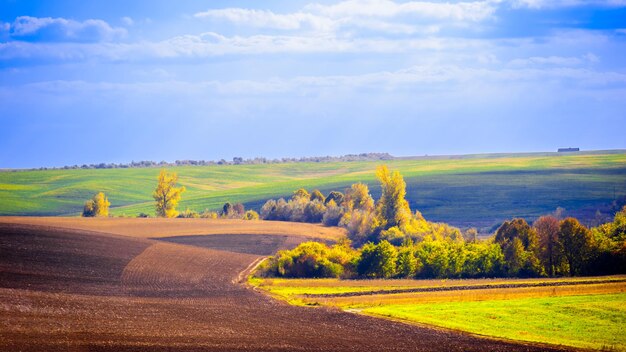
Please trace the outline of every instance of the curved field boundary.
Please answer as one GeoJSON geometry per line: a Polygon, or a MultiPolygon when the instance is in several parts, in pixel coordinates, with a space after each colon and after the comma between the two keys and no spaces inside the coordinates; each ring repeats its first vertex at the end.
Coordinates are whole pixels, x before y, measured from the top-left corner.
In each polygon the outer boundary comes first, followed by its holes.
{"type": "Polygon", "coordinates": [[[28,224],[101,232],[131,237],[148,238],[154,238],[178,236],[239,234],[252,235],[285,235],[335,241],[345,235],[345,230],[337,227],[327,227],[317,224],[299,223],[276,221],[224,219],[193,219],[139,218],[91,218],[69,217],[0,217],[0,223],[28,224]]]}
{"type": "Polygon", "coordinates": [[[340,293],[316,294],[303,294],[302,296],[309,298],[327,298],[350,297],[377,295],[397,294],[404,293],[436,292],[451,291],[465,291],[472,290],[495,289],[529,288],[536,287],[547,287],[568,286],[619,283],[626,282],[626,278],[613,278],[615,279],[566,281],[550,282],[524,283],[514,284],[493,284],[475,285],[453,286],[429,287],[401,289],[385,289],[373,291],[346,292],[340,293]]]}
{"type": "MultiPolygon", "coordinates": [[[[0,287],[0,351],[38,351],[45,352],[78,351],[200,352],[225,351],[430,351],[494,351],[499,352],[564,350],[568,348],[556,346],[539,346],[485,339],[458,333],[426,328],[342,312],[338,309],[297,307],[284,304],[237,282],[254,268],[260,256],[222,251],[143,239],[127,238],[128,242],[103,240],[106,246],[99,245],[98,236],[42,227],[34,235],[43,237],[46,242],[42,247],[52,251],[43,258],[36,251],[24,250],[19,255],[5,258],[5,267],[13,269],[25,261],[38,262],[44,275],[47,266],[62,265],[63,271],[78,271],[81,277],[89,277],[92,272],[115,281],[112,290],[120,290],[109,295],[92,295],[77,291],[51,292],[29,286],[33,280],[24,280],[18,288],[0,287]],[[87,254],[95,261],[67,260],[66,250],[87,254]],[[129,244],[137,242],[141,245],[127,255],[120,256],[129,244]],[[121,271],[107,272],[112,260],[121,271]]],[[[20,246],[28,236],[14,236],[0,227],[0,238],[6,249],[20,246]]],[[[61,272],[47,272],[52,281],[62,278],[61,272]]]]}

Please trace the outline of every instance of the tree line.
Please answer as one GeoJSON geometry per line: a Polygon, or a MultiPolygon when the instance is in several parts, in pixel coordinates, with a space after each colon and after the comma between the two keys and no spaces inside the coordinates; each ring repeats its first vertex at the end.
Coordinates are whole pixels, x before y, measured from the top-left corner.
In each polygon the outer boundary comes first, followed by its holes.
{"type": "Polygon", "coordinates": [[[266,262],[262,271],[264,275],[289,277],[405,278],[535,277],[613,274],[626,272],[626,207],[617,213],[612,221],[589,229],[572,217],[563,219],[550,215],[541,217],[531,224],[520,218],[504,222],[492,237],[484,240],[478,240],[475,230],[462,231],[446,224],[428,222],[418,211],[412,212],[405,198],[406,184],[398,171],[392,172],[383,166],[377,169],[376,176],[381,184],[382,196],[375,203],[366,185],[359,183],[352,185],[345,193],[333,192],[326,198],[318,191],[296,190],[290,200],[270,200],[262,207],[261,216],[267,220],[322,222],[328,225],[338,225],[347,229],[348,239],[332,247],[319,243],[305,243],[290,251],[282,251],[266,262]]]}
{"type": "Polygon", "coordinates": [[[374,161],[394,160],[394,157],[388,153],[362,153],[360,154],[348,154],[340,156],[325,156],[309,157],[291,158],[287,157],[279,158],[272,158],[258,157],[252,158],[234,157],[229,161],[224,159],[216,160],[177,160],[173,162],[162,161],[158,162],[148,160],[138,161],[133,161],[129,163],[99,163],[76,165],[68,165],[61,167],[53,167],[49,168],[45,167],[38,168],[37,170],[56,170],[61,169],[65,170],[76,169],[106,169],[129,168],[144,168],[186,166],[234,165],[278,164],[286,163],[335,162],[374,161]]]}
{"type": "MultiPolygon", "coordinates": [[[[260,215],[252,210],[246,210],[242,203],[225,203],[220,212],[204,210],[201,214],[188,209],[179,214],[176,208],[186,187],[178,185],[178,175],[161,169],[153,195],[156,215],[160,217],[257,219],[321,223],[330,226],[340,226],[346,229],[348,238],[331,247],[321,243],[305,243],[290,251],[281,251],[265,263],[264,275],[291,277],[438,278],[519,277],[592,275],[626,273],[626,207],[616,213],[614,220],[589,229],[576,219],[549,215],[541,217],[531,224],[520,218],[505,221],[489,239],[479,240],[474,229],[463,232],[447,224],[427,221],[419,211],[412,212],[406,199],[406,184],[398,171],[390,171],[385,165],[377,168],[376,175],[382,190],[380,198],[375,202],[366,184],[356,183],[343,192],[333,191],[326,195],[318,190],[297,189],[289,199],[268,200],[262,207],[260,215]]],[[[84,204],[83,216],[107,216],[110,203],[104,193],[100,192],[84,204]]]]}

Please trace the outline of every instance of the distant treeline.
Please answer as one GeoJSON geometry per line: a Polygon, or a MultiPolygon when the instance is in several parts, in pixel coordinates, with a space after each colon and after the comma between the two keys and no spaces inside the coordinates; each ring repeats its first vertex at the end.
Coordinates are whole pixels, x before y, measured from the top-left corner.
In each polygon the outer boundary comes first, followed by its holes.
{"type": "Polygon", "coordinates": [[[463,232],[444,223],[433,223],[426,220],[419,211],[412,212],[405,198],[406,184],[398,172],[391,172],[384,166],[377,169],[376,176],[381,183],[382,195],[376,203],[371,196],[367,185],[359,183],[353,185],[343,193],[334,191],[325,196],[317,190],[310,193],[303,189],[296,190],[290,200],[269,200],[261,207],[261,219],[321,223],[330,226],[341,226],[347,230],[347,239],[332,247],[322,243],[306,242],[292,250],[281,251],[267,261],[261,269],[260,275],[286,277],[398,278],[458,278],[571,276],[617,274],[626,273],[626,207],[616,213],[612,221],[588,229],[573,217],[562,218],[560,212],[542,217],[531,224],[519,218],[504,222],[489,239],[479,240],[475,228],[463,232]]]}
{"type": "Polygon", "coordinates": [[[348,154],[341,156],[327,156],[271,159],[260,157],[245,159],[241,157],[234,157],[231,162],[224,159],[218,161],[206,160],[177,160],[173,162],[159,161],[161,162],[149,161],[133,161],[129,163],[109,163],[87,164],[48,168],[44,167],[30,169],[33,170],[49,170],[90,169],[106,169],[129,168],[143,168],[185,166],[231,165],[277,164],[288,163],[297,163],[314,162],[318,163],[325,162],[342,162],[365,161],[372,161],[391,160],[395,158],[388,153],[362,153],[360,154],[348,154]]]}

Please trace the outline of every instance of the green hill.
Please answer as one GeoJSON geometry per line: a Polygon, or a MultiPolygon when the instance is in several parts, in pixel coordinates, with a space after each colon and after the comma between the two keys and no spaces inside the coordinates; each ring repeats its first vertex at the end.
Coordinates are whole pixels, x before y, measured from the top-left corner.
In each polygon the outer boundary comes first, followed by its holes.
{"type": "MultiPolygon", "coordinates": [[[[450,157],[428,157],[395,159],[385,162],[390,168],[400,170],[407,183],[407,196],[413,209],[418,209],[430,220],[448,222],[458,226],[473,226],[487,228],[514,216],[532,218],[561,207],[588,222],[596,216],[596,210],[609,216],[613,206],[626,196],[626,150],[584,153],[491,154],[450,157]]],[[[169,171],[177,171],[181,184],[187,187],[180,209],[218,209],[226,202],[242,202],[249,208],[258,208],[269,198],[288,197],[297,187],[318,188],[324,191],[341,190],[355,182],[368,182],[376,198],[379,191],[373,172],[381,162],[332,162],[328,163],[297,163],[250,165],[226,165],[170,167],[169,171]]],[[[97,191],[105,192],[112,204],[112,214],[133,216],[143,212],[153,214],[152,191],[156,185],[157,168],[132,168],[128,169],[86,169],[66,170],[0,171],[0,215],[77,215],[82,209],[83,203],[97,191]]]]}

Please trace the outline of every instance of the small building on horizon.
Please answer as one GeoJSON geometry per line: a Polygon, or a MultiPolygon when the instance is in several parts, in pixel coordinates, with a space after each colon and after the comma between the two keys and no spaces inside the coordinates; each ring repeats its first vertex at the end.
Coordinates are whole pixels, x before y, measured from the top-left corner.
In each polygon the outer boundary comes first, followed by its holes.
{"type": "Polygon", "coordinates": [[[571,148],[558,148],[558,152],[577,152],[581,150],[579,148],[575,148],[569,147],[571,148]]]}

